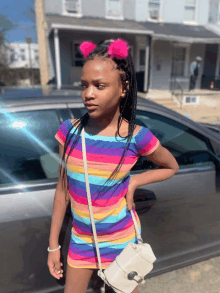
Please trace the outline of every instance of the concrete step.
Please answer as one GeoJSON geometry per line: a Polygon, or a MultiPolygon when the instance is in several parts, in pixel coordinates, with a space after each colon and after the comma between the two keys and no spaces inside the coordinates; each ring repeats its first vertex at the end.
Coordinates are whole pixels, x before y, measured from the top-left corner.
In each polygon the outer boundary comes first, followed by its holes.
{"type": "Polygon", "coordinates": [[[173,98],[162,98],[164,99],[158,98],[154,98],[156,99],[151,98],[151,100],[154,100],[159,103],[173,102],[174,101],[173,98]]]}
{"type": "Polygon", "coordinates": [[[180,108],[175,101],[174,101],[170,99],[164,102],[163,99],[151,99],[152,101],[172,110],[175,111],[179,109],[180,109],[180,108]]]}
{"type": "Polygon", "coordinates": [[[175,105],[177,105],[176,101],[175,101],[172,99],[165,99],[167,100],[163,99],[150,99],[153,101],[159,104],[166,105],[168,107],[172,106],[173,105],[177,106],[175,105]]]}
{"type": "MultiPolygon", "coordinates": [[[[177,106],[176,105],[178,104],[174,101],[167,101],[165,102],[159,102],[159,104],[161,104],[165,106],[170,107],[173,105],[177,106]]],[[[156,100],[154,101],[158,103],[156,100]]]]}

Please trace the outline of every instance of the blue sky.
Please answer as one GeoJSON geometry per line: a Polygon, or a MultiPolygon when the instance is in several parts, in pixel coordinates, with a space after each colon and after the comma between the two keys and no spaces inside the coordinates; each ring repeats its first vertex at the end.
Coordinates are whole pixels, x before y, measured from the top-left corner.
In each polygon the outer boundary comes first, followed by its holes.
{"type": "Polygon", "coordinates": [[[25,38],[27,37],[31,37],[33,41],[33,42],[37,42],[37,38],[35,22],[33,14],[31,14],[29,8],[33,8],[34,10],[34,1],[32,0],[0,0],[0,14],[6,15],[9,19],[13,21],[13,23],[19,25],[14,29],[13,29],[6,33],[5,38],[6,36],[6,42],[25,42],[25,38]]]}

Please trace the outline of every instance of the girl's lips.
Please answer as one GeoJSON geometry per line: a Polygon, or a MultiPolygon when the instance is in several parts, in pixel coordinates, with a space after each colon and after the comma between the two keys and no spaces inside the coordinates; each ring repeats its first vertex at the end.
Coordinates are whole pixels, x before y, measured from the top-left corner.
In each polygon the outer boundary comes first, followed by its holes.
{"type": "Polygon", "coordinates": [[[98,107],[95,105],[88,105],[85,107],[89,110],[94,110],[98,107]]]}

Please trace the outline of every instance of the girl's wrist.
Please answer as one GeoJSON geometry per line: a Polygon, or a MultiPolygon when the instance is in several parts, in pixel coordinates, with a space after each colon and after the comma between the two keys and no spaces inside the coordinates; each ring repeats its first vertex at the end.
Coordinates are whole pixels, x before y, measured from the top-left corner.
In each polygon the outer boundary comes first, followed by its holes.
{"type": "Polygon", "coordinates": [[[139,186],[138,187],[138,183],[135,177],[137,175],[132,175],[134,176],[130,177],[129,188],[130,189],[134,192],[139,186]]]}
{"type": "Polygon", "coordinates": [[[58,240],[51,240],[50,238],[49,243],[49,248],[52,249],[56,249],[59,245],[58,240]]]}
{"type": "Polygon", "coordinates": [[[53,249],[51,249],[50,245],[47,249],[48,252],[51,252],[56,251],[62,248],[60,247],[62,246],[58,245],[59,246],[53,249]]]}

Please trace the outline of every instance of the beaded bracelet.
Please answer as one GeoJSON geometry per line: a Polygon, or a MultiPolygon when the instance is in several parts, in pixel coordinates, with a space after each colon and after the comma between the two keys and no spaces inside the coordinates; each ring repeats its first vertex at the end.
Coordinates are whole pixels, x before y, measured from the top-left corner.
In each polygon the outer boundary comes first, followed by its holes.
{"type": "Polygon", "coordinates": [[[59,247],[55,249],[51,250],[49,248],[49,246],[47,250],[47,251],[52,252],[60,249],[61,248],[60,244],[59,247]]]}

